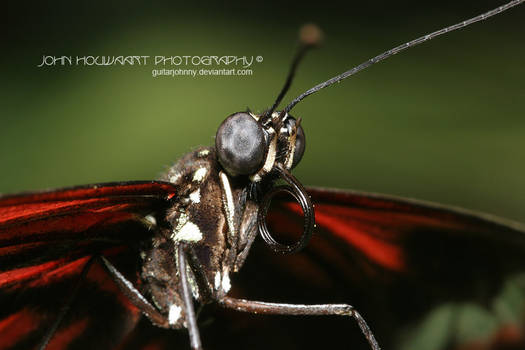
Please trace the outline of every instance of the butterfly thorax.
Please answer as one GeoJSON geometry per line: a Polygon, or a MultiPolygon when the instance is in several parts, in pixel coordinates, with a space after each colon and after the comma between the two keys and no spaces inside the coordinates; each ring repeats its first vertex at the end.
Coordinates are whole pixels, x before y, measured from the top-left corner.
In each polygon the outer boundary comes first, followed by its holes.
{"type": "Polygon", "coordinates": [[[176,252],[176,246],[183,243],[191,248],[190,261],[187,271],[194,298],[204,303],[219,299],[229,291],[231,286],[230,273],[238,271],[245,259],[256,232],[257,207],[253,201],[247,199],[248,183],[246,179],[229,177],[222,171],[213,148],[199,148],[180,159],[161,179],[175,184],[178,188],[176,197],[166,213],[163,224],[157,226],[162,227],[145,246],[141,255],[143,259],[142,274],[144,293],[150,296],[156,307],[163,313],[170,316],[170,327],[179,328],[183,326],[182,306],[176,252]]]}

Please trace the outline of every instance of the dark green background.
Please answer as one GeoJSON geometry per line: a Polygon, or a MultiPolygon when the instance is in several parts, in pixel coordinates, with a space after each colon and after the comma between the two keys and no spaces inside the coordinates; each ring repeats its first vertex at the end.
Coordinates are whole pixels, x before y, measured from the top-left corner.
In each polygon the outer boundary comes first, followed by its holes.
{"type": "MultiPolygon", "coordinates": [[[[51,4],[8,4],[1,59],[0,192],[7,193],[98,182],[152,179],[194,146],[213,144],[216,128],[227,115],[249,107],[258,113],[271,104],[283,83],[295,47],[297,30],[304,22],[315,22],[325,30],[324,47],[310,54],[303,63],[286,102],[308,88],[398,44],[500,5],[501,1],[427,2],[406,1],[362,3],[322,1],[318,4],[267,2],[263,4],[200,2],[191,5],[163,2],[147,5],[135,1],[118,3],[94,2],[55,2],[51,4]],[[251,77],[151,77],[152,64],[145,67],[73,67],[37,68],[43,55],[262,55],[265,61],[254,66],[251,77]]],[[[422,45],[387,60],[338,85],[310,97],[296,107],[293,114],[302,117],[307,139],[306,155],[294,174],[307,185],[357,189],[419,198],[471,208],[525,222],[525,29],[525,5],[489,20],[422,45]]],[[[438,320],[446,309],[431,316],[438,320]]]]}
{"type": "MultiPolygon", "coordinates": [[[[117,180],[152,179],[193,146],[213,144],[215,130],[226,115],[249,107],[259,112],[272,103],[283,82],[295,46],[297,27],[306,22],[316,22],[325,30],[325,46],[308,56],[285,102],[311,86],[400,43],[474,15],[501,3],[497,1],[429,4],[403,1],[394,4],[378,2],[370,4],[322,2],[318,5],[272,3],[265,5],[201,3],[181,5],[161,2],[153,5],[95,2],[41,4],[29,7],[8,4],[7,48],[2,55],[2,113],[0,119],[0,192],[13,192],[117,180]],[[150,77],[153,66],[36,68],[43,55],[263,55],[264,63],[255,65],[252,77],[150,77]]],[[[308,144],[305,157],[295,173],[305,184],[382,192],[459,205],[525,221],[525,83],[524,7],[402,53],[304,101],[293,112],[304,119],[308,144]]]]}

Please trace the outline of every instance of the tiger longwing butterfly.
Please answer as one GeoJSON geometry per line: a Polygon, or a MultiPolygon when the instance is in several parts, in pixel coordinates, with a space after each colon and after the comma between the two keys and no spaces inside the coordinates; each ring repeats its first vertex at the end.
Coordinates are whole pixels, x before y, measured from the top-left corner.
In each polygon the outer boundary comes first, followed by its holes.
{"type": "MultiPolygon", "coordinates": [[[[199,148],[182,157],[159,181],[111,183],[0,197],[0,283],[3,305],[0,323],[1,348],[61,349],[66,348],[166,348],[181,342],[178,332],[163,332],[160,328],[189,330],[191,348],[202,348],[199,319],[216,318],[204,338],[205,347],[225,347],[227,342],[214,343],[217,333],[235,334],[230,343],[257,349],[258,343],[242,325],[232,328],[238,316],[227,309],[258,314],[303,315],[337,315],[353,317],[371,349],[379,349],[374,332],[382,344],[392,346],[398,339],[400,326],[413,324],[436,305],[445,302],[471,301],[487,305],[500,290],[507,277],[524,271],[525,227],[513,222],[453,208],[387,196],[313,188],[307,191],[289,171],[301,160],[305,144],[304,130],[288,112],[302,99],[400,51],[504,11],[525,1],[511,2],[479,16],[422,37],[388,51],[303,93],[281,111],[275,111],[289,86],[301,56],[318,41],[316,29],[309,26],[284,87],[273,106],[259,116],[249,111],[231,114],[218,128],[215,147],[199,148]],[[328,302],[354,296],[378,324],[372,323],[374,334],[357,311],[349,304],[288,304],[250,301],[238,298],[257,294],[260,288],[280,299],[298,293],[326,296],[328,302]],[[275,253],[294,253],[306,247],[305,253],[282,256],[251,245],[259,234],[275,253]],[[271,267],[266,272],[244,262],[250,252],[271,267]],[[249,276],[233,290],[230,275],[239,271],[249,276]],[[277,241],[302,230],[302,235],[294,244],[282,244],[277,241]],[[209,303],[225,308],[216,316],[206,315],[209,303]],[[294,278],[294,290],[287,290],[286,282],[294,278]],[[272,232],[280,232],[279,240],[274,240],[272,232]],[[294,200],[282,200],[281,195],[286,194],[294,200]],[[317,227],[314,231],[314,202],[317,227]]],[[[280,347],[298,346],[286,333],[303,332],[305,346],[325,340],[300,319],[292,329],[277,329],[268,318],[264,322],[250,319],[247,326],[266,333],[280,347]]],[[[340,329],[351,328],[347,321],[333,324],[345,343],[354,342],[340,329]]],[[[520,330],[515,331],[514,343],[523,345],[520,330]]],[[[509,336],[501,336],[508,346],[509,336]]],[[[460,344],[452,341],[449,348],[460,344]]]]}

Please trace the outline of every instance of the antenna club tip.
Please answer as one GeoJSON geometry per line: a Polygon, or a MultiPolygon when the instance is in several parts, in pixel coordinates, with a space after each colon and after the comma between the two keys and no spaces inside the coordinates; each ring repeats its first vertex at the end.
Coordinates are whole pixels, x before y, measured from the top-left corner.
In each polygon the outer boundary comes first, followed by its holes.
{"type": "Polygon", "coordinates": [[[300,29],[299,34],[299,38],[301,43],[307,46],[316,46],[320,45],[323,39],[323,33],[321,29],[316,24],[311,23],[303,25],[300,29]]]}

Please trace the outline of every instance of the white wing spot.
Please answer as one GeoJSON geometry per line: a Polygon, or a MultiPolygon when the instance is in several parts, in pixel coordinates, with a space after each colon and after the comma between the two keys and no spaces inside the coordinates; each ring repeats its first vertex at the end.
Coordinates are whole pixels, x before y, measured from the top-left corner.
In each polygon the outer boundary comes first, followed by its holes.
{"type": "Polygon", "coordinates": [[[194,203],[200,203],[201,196],[200,193],[200,189],[195,190],[197,191],[192,192],[189,196],[190,201],[194,203]]]}
{"type": "Polygon", "coordinates": [[[169,324],[172,325],[176,324],[180,318],[181,316],[182,311],[181,307],[178,306],[174,304],[172,304],[169,309],[168,320],[169,324]]]}
{"type": "Polygon", "coordinates": [[[193,178],[193,181],[196,182],[201,182],[205,177],[207,173],[207,169],[203,167],[202,167],[195,171],[193,178]]]}

